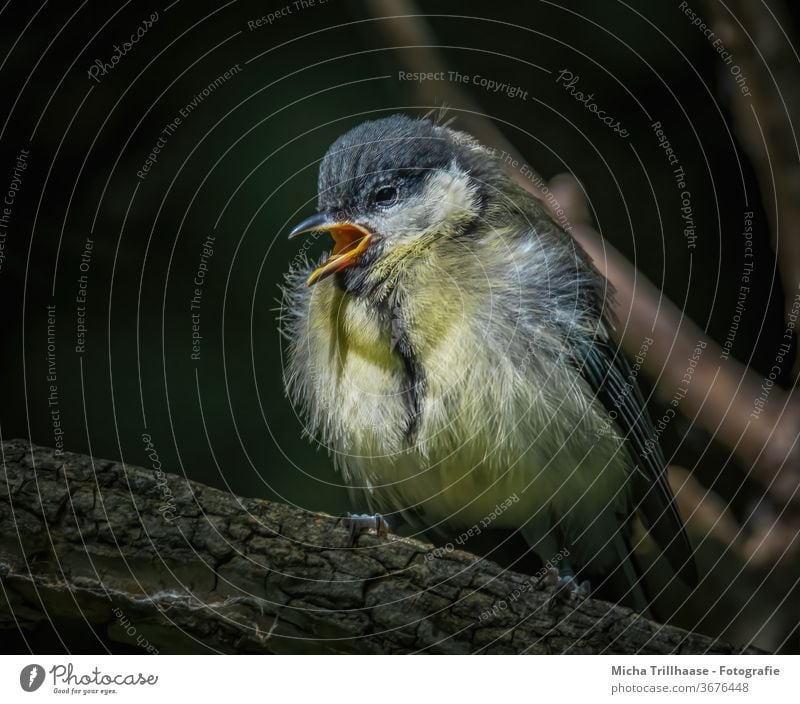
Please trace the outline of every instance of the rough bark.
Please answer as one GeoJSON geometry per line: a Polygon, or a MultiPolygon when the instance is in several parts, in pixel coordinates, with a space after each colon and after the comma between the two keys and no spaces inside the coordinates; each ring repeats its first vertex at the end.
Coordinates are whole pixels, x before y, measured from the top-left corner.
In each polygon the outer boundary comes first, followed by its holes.
{"type": "Polygon", "coordinates": [[[530,579],[463,552],[436,553],[431,545],[394,536],[362,535],[354,548],[341,520],[268,501],[241,498],[179,477],[77,454],[63,453],[15,440],[2,443],[3,467],[0,482],[0,629],[29,629],[50,619],[57,633],[61,621],[81,619],[109,640],[157,652],[556,653],[732,653],[739,649],[706,637],[649,621],[631,611],[593,599],[548,607],[548,591],[530,579]]]}

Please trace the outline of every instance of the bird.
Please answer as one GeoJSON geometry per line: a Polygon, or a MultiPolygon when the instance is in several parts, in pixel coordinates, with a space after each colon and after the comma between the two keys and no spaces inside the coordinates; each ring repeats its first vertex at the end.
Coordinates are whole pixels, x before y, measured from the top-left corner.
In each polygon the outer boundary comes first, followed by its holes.
{"type": "Polygon", "coordinates": [[[334,141],[319,164],[317,211],[292,228],[289,236],[329,233],[334,246],[317,261],[302,257],[284,277],[280,327],[286,343],[283,375],[287,394],[303,421],[305,433],[328,450],[351,491],[364,499],[371,512],[430,535],[519,535],[538,564],[556,565],[558,589],[579,594],[587,585],[610,584],[611,598],[646,613],[651,602],[633,548],[637,525],[682,581],[692,586],[698,580],[693,552],[666,477],[666,461],[630,365],[614,341],[613,288],[574,238],[551,217],[542,202],[516,182],[496,151],[440,119],[394,114],[358,124],[334,141]]]}

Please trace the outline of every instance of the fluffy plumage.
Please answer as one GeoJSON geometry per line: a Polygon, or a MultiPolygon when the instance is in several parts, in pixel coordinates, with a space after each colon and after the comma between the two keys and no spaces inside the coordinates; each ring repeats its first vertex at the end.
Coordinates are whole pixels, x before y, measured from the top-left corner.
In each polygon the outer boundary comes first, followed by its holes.
{"type": "Polygon", "coordinates": [[[396,116],[359,125],[334,143],[320,164],[319,211],[357,223],[375,235],[356,263],[308,288],[304,284],[312,267],[306,262],[287,275],[283,329],[289,343],[285,384],[307,420],[308,431],[328,448],[349,484],[365,492],[373,509],[428,529],[471,527],[511,496],[518,498],[495,520],[494,528],[518,529],[543,561],[568,546],[576,570],[598,576],[622,569],[625,581],[636,581],[628,557],[628,523],[637,508],[674,567],[691,578],[691,553],[664,477],[664,462],[641,398],[624,360],[609,338],[610,319],[602,312],[612,292],[582,249],[550,219],[541,204],[515,184],[490,152],[469,136],[424,120],[396,116]]]}

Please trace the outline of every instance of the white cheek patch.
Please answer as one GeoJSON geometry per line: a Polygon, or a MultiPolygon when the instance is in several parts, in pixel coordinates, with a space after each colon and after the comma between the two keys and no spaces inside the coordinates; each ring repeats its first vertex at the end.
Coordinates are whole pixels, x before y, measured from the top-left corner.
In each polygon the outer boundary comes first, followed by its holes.
{"type": "Polygon", "coordinates": [[[476,215],[478,208],[476,190],[466,173],[453,164],[448,170],[437,171],[426,180],[423,192],[401,203],[379,221],[379,231],[391,233],[404,238],[415,238],[427,232],[452,230],[462,223],[470,220],[476,215]]]}
{"type": "Polygon", "coordinates": [[[427,206],[428,210],[427,219],[429,223],[451,223],[456,224],[462,221],[471,219],[476,214],[477,206],[477,201],[475,189],[471,184],[468,174],[453,165],[449,170],[436,172],[427,182],[422,200],[427,206]]]}

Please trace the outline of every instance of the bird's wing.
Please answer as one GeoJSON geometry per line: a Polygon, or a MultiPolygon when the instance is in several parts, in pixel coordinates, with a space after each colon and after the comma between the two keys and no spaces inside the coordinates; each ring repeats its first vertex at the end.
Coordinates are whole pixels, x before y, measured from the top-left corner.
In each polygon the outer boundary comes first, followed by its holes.
{"type": "Polygon", "coordinates": [[[671,565],[686,583],[694,585],[698,579],[691,548],[666,477],[666,461],[640,391],[626,359],[610,340],[606,324],[602,321],[594,339],[573,339],[572,361],[608,412],[616,415],[615,420],[625,439],[627,448],[637,468],[631,478],[635,505],[650,533],[662,549],[671,565]]]}

